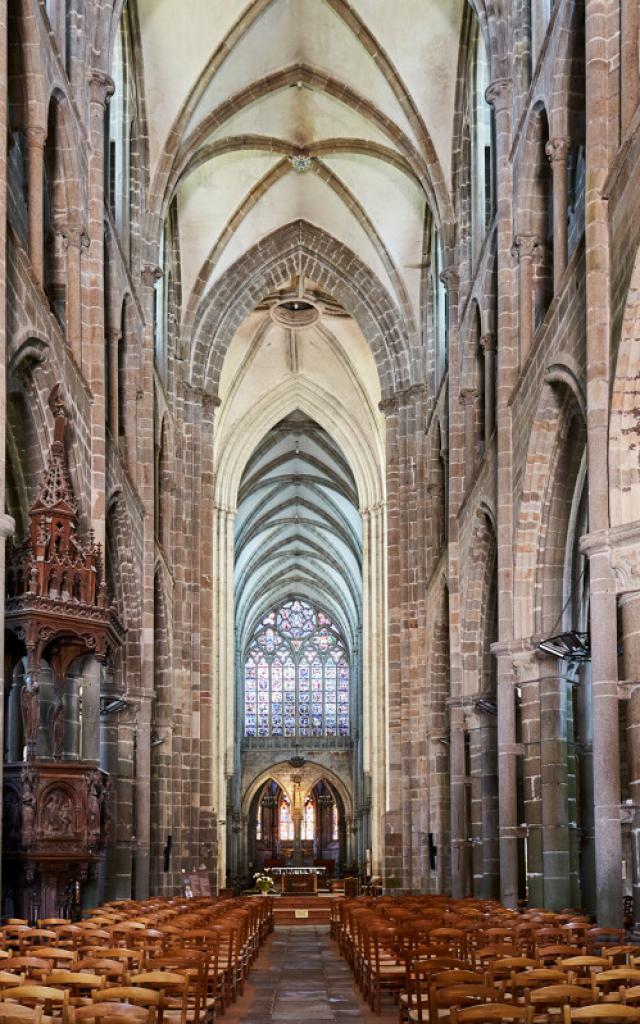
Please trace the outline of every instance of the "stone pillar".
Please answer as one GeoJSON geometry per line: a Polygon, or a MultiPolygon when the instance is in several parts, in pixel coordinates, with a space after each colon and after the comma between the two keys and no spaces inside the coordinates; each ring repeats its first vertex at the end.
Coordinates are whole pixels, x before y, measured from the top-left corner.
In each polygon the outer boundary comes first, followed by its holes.
{"type": "Polygon", "coordinates": [[[555,138],[548,141],[545,148],[552,168],[553,188],[553,255],[554,277],[554,294],[558,294],[562,278],[567,265],[568,215],[568,193],[567,162],[569,150],[569,140],[565,138],[555,138]]]}
{"type": "Polygon", "coordinates": [[[496,395],[495,390],[496,358],[497,343],[495,334],[487,333],[480,338],[480,345],[483,353],[484,363],[484,380],[485,392],[484,396],[485,430],[485,450],[488,450],[489,442],[494,432],[496,423],[495,410],[496,395]]]}
{"type": "MultiPolygon", "coordinates": [[[[494,80],[486,90],[486,99],[494,107],[496,144],[495,149],[497,211],[497,323],[498,327],[496,405],[497,489],[497,542],[499,613],[499,642],[491,648],[497,659],[497,718],[500,867],[501,900],[508,906],[515,906],[518,898],[518,840],[515,731],[516,721],[512,663],[513,625],[513,447],[510,399],[517,377],[519,362],[517,323],[518,272],[512,254],[513,228],[513,178],[510,152],[511,151],[514,83],[507,77],[494,80]]],[[[533,319],[530,308],[529,323],[533,319]]]]}
{"type": "Polygon", "coordinates": [[[492,653],[497,657],[498,759],[498,785],[501,901],[508,907],[516,907],[519,896],[518,846],[519,835],[517,805],[517,784],[516,759],[522,752],[522,747],[516,743],[516,711],[514,685],[514,652],[511,645],[497,643],[492,646],[492,653]]]}
{"type": "Polygon", "coordinates": [[[617,675],[617,605],[613,576],[609,562],[606,535],[586,534],[581,541],[581,550],[589,555],[591,592],[590,607],[592,665],[593,759],[597,906],[598,923],[602,926],[620,927],[622,922],[622,840],[620,810],[621,785],[620,774],[619,703],[617,675]]]}
{"type": "Polygon", "coordinates": [[[450,700],[449,704],[450,714],[450,818],[451,840],[451,889],[453,898],[462,898],[470,894],[469,859],[469,840],[466,810],[466,791],[467,779],[465,757],[465,723],[463,706],[461,700],[450,700]]]}
{"type": "Polygon", "coordinates": [[[65,307],[66,321],[66,333],[67,341],[78,366],[82,366],[82,323],[81,258],[83,248],[88,248],[89,238],[82,228],[77,226],[70,226],[62,229],[63,245],[66,252],[66,303],[65,307]]]}
{"type": "Polygon", "coordinates": [[[46,140],[46,129],[39,127],[31,127],[26,130],[28,145],[28,235],[29,253],[33,274],[39,286],[43,288],[44,278],[44,151],[46,140]]]}
{"type": "Polygon", "coordinates": [[[560,664],[557,659],[546,657],[539,666],[541,786],[544,889],[544,907],[559,912],[570,902],[568,889],[569,873],[568,796],[566,679],[559,672],[560,664]]]}
{"type": "Polygon", "coordinates": [[[620,2],[621,68],[621,125],[623,137],[628,132],[633,116],[637,109],[640,98],[640,72],[638,48],[638,41],[640,34],[640,11],[636,0],[629,2],[620,2]]]}
{"type": "Polygon", "coordinates": [[[527,650],[514,657],[514,667],[521,694],[521,722],[523,753],[523,788],[524,822],[526,829],[526,861],[528,902],[530,907],[543,907],[544,900],[542,809],[542,790],[540,689],[537,660],[533,651],[527,650]]]}
{"type": "Polygon", "coordinates": [[[473,480],[476,466],[476,404],[479,392],[475,389],[468,388],[460,391],[460,401],[464,409],[464,435],[465,491],[468,490],[473,480]]]}
{"type": "Polygon", "coordinates": [[[634,924],[637,930],[640,924],[640,590],[625,593],[620,598],[620,603],[622,618],[624,685],[630,690],[627,708],[627,749],[629,776],[629,792],[633,807],[632,836],[633,871],[634,924]]]}
{"type": "Polygon", "coordinates": [[[150,858],[150,791],[151,757],[150,751],[151,702],[148,697],[140,697],[135,728],[136,741],[135,746],[135,821],[134,825],[136,837],[134,890],[136,899],[147,899],[149,894],[150,858]]]}
{"type": "Polygon", "coordinates": [[[119,432],[119,376],[118,372],[119,364],[119,347],[121,343],[121,328],[111,328],[106,332],[107,344],[107,353],[109,389],[108,400],[108,421],[114,444],[118,446],[119,432]]]}
{"type": "Polygon", "coordinates": [[[520,335],[520,365],[523,366],[526,361],[533,339],[534,322],[533,317],[533,262],[536,251],[541,243],[537,237],[530,235],[517,235],[513,243],[512,254],[519,262],[519,313],[520,335]]]}

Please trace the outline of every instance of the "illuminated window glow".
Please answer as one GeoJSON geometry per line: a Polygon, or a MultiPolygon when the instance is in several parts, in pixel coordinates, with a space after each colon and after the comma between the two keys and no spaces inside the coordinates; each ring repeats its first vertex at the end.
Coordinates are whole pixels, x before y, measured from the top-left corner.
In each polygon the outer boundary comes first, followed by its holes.
{"type": "Polygon", "coordinates": [[[262,617],[254,631],[245,660],[244,676],[245,690],[244,699],[245,737],[295,736],[349,736],[349,716],[350,668],[344,642],[337,627],[325,613],[298,599],[293,599],[262,617]]]}

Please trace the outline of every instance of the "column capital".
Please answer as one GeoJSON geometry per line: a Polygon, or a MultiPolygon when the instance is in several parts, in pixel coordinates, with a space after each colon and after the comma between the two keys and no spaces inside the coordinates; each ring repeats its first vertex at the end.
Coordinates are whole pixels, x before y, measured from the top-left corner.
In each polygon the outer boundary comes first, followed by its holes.
{"type": "Polygon", "coordinates": [[[558,137],[548,140],[545,146],[545,152],[551,164],[558,162],[566,162],[570,147],[570,139],[563,137],[558,137]]]}
{"type": "Polygon", "coordinates": [[[459,396],[459,400],[462,405],[472,404],[479,396],[478,390],[474,388],[465,388],[460,391],[459,396]]]}
{"type": "Polygon", "coordinates": [[[163,271],[161,267],[156,264],[150,263],[146,263],[142,266],[142,270],[141,274],[143,283],[148,287],[153,287],[158,280],[163,277],[163,271]]]}
{"type": "Polygon", "coordinates": [[[385,416],[397,412],[399,408],[425,396],[427,391],[425,383],[420,382],[399,390],[381,400],[378,405],[379,409],[385,416]]]}
{"type": "Polygon", "coordinates": [[[504,77],[496,79],[490,83],[485,91],[485,98],[487,102],[494,107],[496,111],[505,109],[511,104],[512,88],[512,82],[510,78],[504,77]]]}
{"type": "Polygon", "coordinates": [[[115,90],[115,85],[111,75],[100,69],[93,69],[90,74],[89,81],[90,100],[104,107],[109,99],[113,94],[115,90]]]}
{"type": "Polygon", "coordinates": [[[82,225],[75,225],[59,224],[57,228],[58,233],[62,236],[63,246],[66,250],[70,247],[81,249],[87,249],[90,245],[90,237],[82,225]]]}
{"type": "Polygon", "coordinates": [[[455,290],[459,284],[459,273],[457,267],[450,266],[441,271],[439,278],[444,285],[447,291],[455,290]]]}
{"type": "Polygon", "coordinates": [[[488,332],[481,336],[479,340],[480,346],[485,353],[494,353],[497,349],[497,339],[496,334],[492,332],[488,332]]]}
{"type": "Polygon", "coordinates": [[[580,541],[580,551],[591,559],[600,556],[604,556],[613,575],[618,596],[640,590],[640,520],[630,523],[584,535],[580,541]]]}
{"type": "Polygon", "coordinates": [[[44,149],[47,137],[47,128],[36,126],[26,127],[26,134],[29,146],[37,148],[44,149]]]}
{"type": "Polygon", "coordinates": [[[533,260],[536,250],[543,244],[541,239],[537,236],[533,235],[517,234],[514,239],[511,250],[512,256],[517,259],[519,263],[529,260],[533,260]]]}

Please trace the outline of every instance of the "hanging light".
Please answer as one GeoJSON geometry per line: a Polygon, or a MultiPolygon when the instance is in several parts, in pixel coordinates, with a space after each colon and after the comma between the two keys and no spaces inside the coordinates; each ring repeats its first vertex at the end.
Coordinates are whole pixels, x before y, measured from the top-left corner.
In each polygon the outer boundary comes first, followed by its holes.
{"type": "Polygon", "coordinates": [[[590,639],[589,632],[568,631],[538,642],[537,649],[556,658],[582,662],[591,660],[590,639]]]}

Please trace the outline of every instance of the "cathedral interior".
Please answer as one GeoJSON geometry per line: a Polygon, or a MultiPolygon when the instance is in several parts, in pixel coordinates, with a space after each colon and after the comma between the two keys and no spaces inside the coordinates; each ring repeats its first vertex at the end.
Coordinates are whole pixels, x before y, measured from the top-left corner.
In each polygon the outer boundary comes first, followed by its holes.
{"type": "Polygon", "coordinates": [[[389,894],[421,893],[500,900],[505,907],[580,908],[604,925],[640,924],[640,8],[636,0],[86,0],[2,0],[0,14],[0,580],[3,590],[2,916],[31,919],[78,914],[103,902],[180,894],[186,872],[205,875],[212,892],[242,892],[264,868],[318,867],[331,879],[360,877],[389,894]]]}

